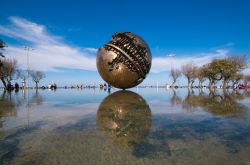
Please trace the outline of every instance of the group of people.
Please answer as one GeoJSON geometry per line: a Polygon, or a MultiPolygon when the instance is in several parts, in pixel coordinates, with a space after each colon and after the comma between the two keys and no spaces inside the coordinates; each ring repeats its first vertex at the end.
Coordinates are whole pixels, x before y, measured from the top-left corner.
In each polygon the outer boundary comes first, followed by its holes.
{"type": "MultiPolygon", "coordinates": [[[[13,85],[15,86],[12,85],[10,81],[7,83],[6,89],[7,91],[11,91],[13,90],[18,91],[19,89],[23,89],[24,87],[24,86],[23,84],[21,88],[17,82],[13,85]]],[[[109,84],[103,83],[105,84],[100,84],[99,87],[100,89],[106,91],[106,90],[109,91],[111,90],[111,85],[109,84]]],[[[57,87],[58,86],[54,83],[52,84],[51,84],[47,87],[50,89],[51,89],[55,90],[57,87]]],[[[90,88],[92,87],[90,86],[85,86],[90,88]]],[[[77,86],[77,88],[80,88],[80,87],[80,86],[77,86]]],[[[81,88],[84,88],[83,87],[82,85],[81,88]]],[[[67,88],[66,86],[65,88],[67,88]]]]}
{"type": "Polygon", "coordinates": [[[19,89],[20,88],[18,83],[16,82],[14,86],[12,85],[10,81],[9,81],[6,88],[7,91],[11,91],[15,89],[15,91],[18,91],[19,89]]]}
{"type": "Polygon", "coordinates": [[[109,93],[111,90],[111,85],[109,84],[104,83],[104,85],[102,84],[100,84],[100,89],[102,90],[103,88],[105,92],[107,89],[109,93]]]}

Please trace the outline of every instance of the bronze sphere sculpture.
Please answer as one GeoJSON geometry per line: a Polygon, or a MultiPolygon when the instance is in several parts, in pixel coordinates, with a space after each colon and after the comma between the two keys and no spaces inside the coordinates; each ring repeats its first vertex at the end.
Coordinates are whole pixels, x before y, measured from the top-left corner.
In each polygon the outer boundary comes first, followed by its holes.
{"type": "Polygon", "coordinates": [[[111,40],[101,48],[99,50],[97,54],[97,62],[96,60],[98,71],[102,78],[109,84],[117,88],[125,89],[134,87],[139,84],[144,80],[146,76],[149,72],[151,67],[151,53],[149,48],[145,41],[140,37],[130,32],[120,32],[113,35],[111,40]]]}

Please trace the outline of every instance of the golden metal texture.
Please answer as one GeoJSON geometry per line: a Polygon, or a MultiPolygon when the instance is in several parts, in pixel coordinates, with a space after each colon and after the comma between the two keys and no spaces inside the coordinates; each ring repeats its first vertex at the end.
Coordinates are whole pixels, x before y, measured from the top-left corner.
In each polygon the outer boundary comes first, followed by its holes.
{"type": "Polygon", "coordinates": [[[111,40],[101,48],[98,50],[96,62],[98,71],[102,78],[109,84],[115,87],[123,89],[134,87],[143,81],[150,70],[151,66],[151,53],[149,48],[143,39],[136,35],[130,32],[125,32],[121,33],[116,33],[112,36],[112,40],[111,40]]]}

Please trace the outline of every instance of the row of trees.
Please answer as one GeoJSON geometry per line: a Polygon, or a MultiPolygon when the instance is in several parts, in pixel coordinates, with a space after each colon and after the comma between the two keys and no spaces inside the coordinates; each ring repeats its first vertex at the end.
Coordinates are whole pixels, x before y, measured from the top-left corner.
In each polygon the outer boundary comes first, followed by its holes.
{"type": "MultiPolygon", "coordinates": [[[[12,80],[16,80],[20,78],[25,82],[27,78],[27,74],[26,76],[27,71],[22,70],[18,67],[18,63],[16,59],[10,58],[5,58],[4,54],[3,56],[3,51],[6,46],[6,45],[0,38],[0,57],[1,55],[0,62],[0,79],[5,89],[7,89],[7,85],[9,82],[10,84],[12,80]]],[[[38,88],[38,83],[39,83],[41,79],[45,78],[45,76],[44,72],[40,71],[35,71],[29,70],[28,72],[32,79],[35,83],[36,84],[36,88],[38,88]]]]}
{"type": "Polygon", "coordinates": [[[188,87],[192,87],[195,80],[198,80],[200,87],[207,79],[209,82],[208,86],[211,87],[215,85],[218,81],[222,81],[223,83],[223,88],[227,87],[229,82],[232,82],[233,86],[238,84],[242,79],[246,85],[248,83],[250,82],[250,75],[245,75],[241,72],[247,67],[247,61],[245,56],[231,56],[233,57],[229,57],[221,59],[216,59],[209,63],[200,67],[199,67],[192,63],[188,63],[182,66],[181,70],[172,68],[171,67],[170,76],[173,80],[172,86],[174,86],[178,78],[180,78],[183,74],[187,79],[188,83],[188,87]]]}
{"type": "MultiPolygon", "coordinates": [[[[1,81],[5,88],[6,90],[8,82],[9,83],[11,83],[12,80],[22,79],[25,83],[25,80],[27,80],[27,71],[21,70],[18,66],[17,60],[15,59],[10,58],[6,58],[1,61],[2,65],[0,68],[0,77],[1,81]]],[[[41,79],[45,78],[45,76],[44,72],[40,71],[30,70],[28,72],[31,78],[35,83],[36,84],[36,88],[38,88],[38,85],[41,79]]]]}

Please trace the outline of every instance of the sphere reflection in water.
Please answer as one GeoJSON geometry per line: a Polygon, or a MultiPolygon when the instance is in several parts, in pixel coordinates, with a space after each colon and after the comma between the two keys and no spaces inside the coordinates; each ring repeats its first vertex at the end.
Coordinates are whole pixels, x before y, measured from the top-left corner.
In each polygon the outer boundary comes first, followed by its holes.
{"type": "Polygon", "coordinates": [[[151,126],[151,111],[149,106],[143,98],[137,94],[133,92],[129,91],[119,91],[110,95],[103,100],[99,107],[97,114],[97,125],[102,132],[107,136],[111,138],[113,142],[117,147],[124,148],[131,147],[143,141],[148,134],[150,130],[151,126]]]}

